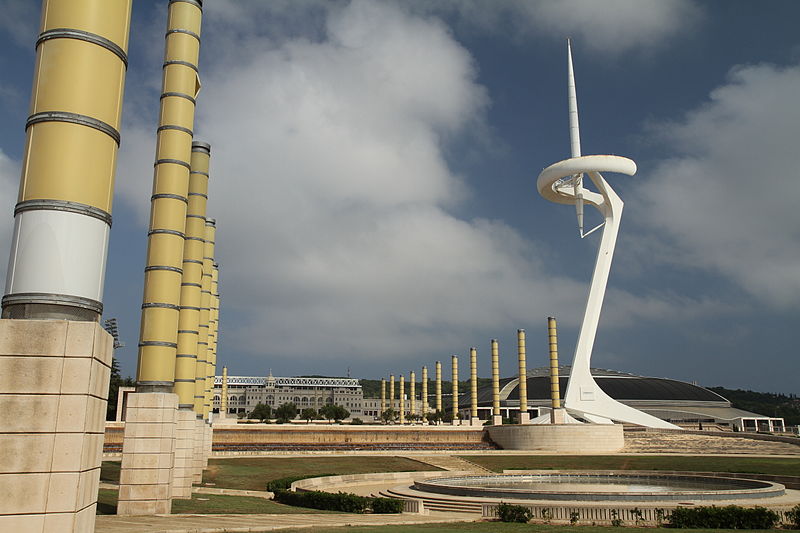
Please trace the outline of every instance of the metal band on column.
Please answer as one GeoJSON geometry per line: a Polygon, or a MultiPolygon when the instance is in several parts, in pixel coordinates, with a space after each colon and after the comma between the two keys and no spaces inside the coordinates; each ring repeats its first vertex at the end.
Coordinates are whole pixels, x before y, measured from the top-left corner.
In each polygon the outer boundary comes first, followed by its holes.
{"type": "MultiPolygon", "coordinates": [[[[192,153],[192,132],[194,128],[195,100],[200,89],[197,67],[199,55],[202,14],[201,3],[178,1],[169,4],[157,143],[154,170],[154,179],[143,299],[145,303],[169,304],[174,307],[145,307],[142,312],[137,379],[138,390],[171,392],[176,370],[176,349],[169,346],[178,344],[178,329],[198,330],[178,327],[181,302],[183,275],[170,269],[152,269],[153,265],[185,269],[184,248],[185,239],[177,234],[185,232],[192,153]]],[[[187,399],[181,398],[181,404],[186,405],[187,399]]]]}
{"type": "Polygon", "coordinates": [[[103,310],[102,299],[111,217],[113,189],[127,59],[128,38],[132,1],[103,2],[73,1],[68,8],[63,1],[44,0],[40,36],[36,43],[36,64],[29,118],[26,123],[26,139],[5,294],[2,300],[2,318],[35,319],[58,319],[96,321],[103,310]]]}
{"type": "Polygon", "coordinates": [[[206,230],[205,226],[210,159],[210,145],[194,140],[192,147],[188,194],[188,207],[185,222],[185,238],[184,242],[181,293],[177,344],[175,393],[179,395],[179,409],[194,409],[194,403],[197,351],[198,346],[203,269],[204,243],[206,230]]]}

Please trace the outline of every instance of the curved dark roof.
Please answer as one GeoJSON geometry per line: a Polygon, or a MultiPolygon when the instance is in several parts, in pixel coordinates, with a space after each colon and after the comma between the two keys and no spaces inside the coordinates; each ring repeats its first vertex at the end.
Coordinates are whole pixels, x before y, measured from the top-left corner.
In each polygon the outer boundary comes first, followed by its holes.
{"type": "MultiPolygon", "coordinates": [[[[685,382],[666,378],[656,378],[622,374],[612,375],[597,375],[593,370],[593,376],[602,390],[616,400],[673,401],[728,402],[725,398],[705,388],[685,382]]],[[[529,400],[547,400],[550,396],[549,377],[540,375],[527,378],[527,395],[529,400]]],[[[490,386],[479,390],[478,399],[480,403],[491,402],[492,391],[490,386]]],[[[517,385],[507,395],[503,395],[502,400],[519,400],[519,391],[517,385]]],[[[560,376],[559,380],[562,396],[567,386],[568,376],[560,376]]],[[[501,390],[508,383],[517,378],[506,378],[501,380],[501,390]]]]}

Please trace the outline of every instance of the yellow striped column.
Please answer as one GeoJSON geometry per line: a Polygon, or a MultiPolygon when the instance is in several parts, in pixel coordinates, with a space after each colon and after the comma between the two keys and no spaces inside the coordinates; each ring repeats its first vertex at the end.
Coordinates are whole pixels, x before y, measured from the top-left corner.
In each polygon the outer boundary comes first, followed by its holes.
{"type": "Polygon", "coordinates": [[[405,421],[405,390],[404,375],[401,374],[399,377],[399,421],[400,425],[403,425],[405,421]]]}
{"type": "Polygon", "coordinates": [[[381,378],[381,385],[380,408],[379,417],[385,412],[386,408],[386,382],[385,378],[381,378]]]}
{"type": "Polygon", "coordinates": [[[548,334],[549,342],[550,364],[551,404],[551,409],[556,409],[561,408],[558,360],[557,327],[555,317],[548,317],[548,334]]]}
{"type": "Polygon", "coordinates": [[[205,388],[205,415],[207,419],[212,412],[213,402],[213,396],[214,380],[216,372],[219,305],[219,297],[218,288],[219,270],[217,262],[213,262],[212,267],[211,292],[210,298],[208,343],[207,362],[207,374],[205,388]]]}
{"type": "Polygon", "coordinates": [[[424,423],[427,422],[428,407],[428,374],[427,367],[423,365],[422,370],[422,374],[421,409],[422,420],[424,423]]]}
{"type": "Polygon", "coordinates": [[[526,342],[524,329],[518,329],[518,353],[519,375],[519,383],[518,387],[520,408],[519,415],[519,423],[524,424],[528,423],[530,419],[528,412],[527,393],[526,351],[526,342]]]}
{"type": "Polygon", "coordinates": [[[470,392],[471,406],[470,417],[471,415],[470,425],[479,425],[480,421],[478,417],[478,391],[477,368],[477,349],[473,346],[470,350],[470,392]]]}
{"type": "Polygon", "coordinates": [[[228,371],[227,366],[223,366],[222,382],[221,386],[220,409],[220,415],[226,416],[228,407],[227,403],[228,391],[228,371]]]}
{"type": "Polygon", "coordinates": [[[458,359],[456,355],[452,355],[452,425],[459,425],[459,405],[458,396],[459,392],[458,371],[458,359]]]}
{"type": "Polygon", "coordinates": [[[144,392],[148,391],[171,392],[174,381],[182,275],[185,222],[187,210],[195,104],[195,100],[200,88],[198,68],[202,14],[202,3],[197,0],[170,0],[169,6],[162,88],[151,211],[140,335],[137,377],[137,390],[144,392]]]}
{"type": "Polygon", "coordinates": [[[499,349],[497,339],[492,339],[491,342],[492,379],[492,421],[493,425],[502,425],[502,417],[500,409],[500,389],[499,382],[500,378],[499,367],[499,349]]]}
{"type": "Polygon", "coordinates": [[[195,140],[192,145],[188,195],[188,207],[185,222],[185,239],[183,252],[181,294],[177,339],[176,370],[174,391],[179,397],[179,409],[193,410],[194,406],[196,367],[199,336],[201,297],[201,285],[203,277],[203,263],[206,228],[205,224],[207,207],[210,158],[210,145],[195,140]]]}
{"type": "Polygon", "coordinates": [[[395,409],[395,384],[394,375],[390,373],[389,382],[389,408],[393,410],[395,409]]]}
{"type": "Polygon", "coordinates": [[[203,270],[201,286],[201,300],[199,324],[198,349],[195,382],[194,408],[198,418],[207,419],[206,398],[207,378],[210,371],[209,330],[209,321],[211,317],[213,262],[215,231],[215,219],[206,219],[205,224],[206,231],[204,245],[203,270]]]}
{"type": "Polygon", "coordinates": [[[2,300],[2,318],[58,319],[96,321],[102,312],[102,298],[111,216],[116,157],[120,141],[120,122],[126,69],[131,0],[44,0],[40,34],[36,44],[36,63],[19,193],[14,215],[15,220],[5,294],[2,300]]]}
{"type": "Polygon", "coordinates": [[[413,423],[416,413],[416,394],[415,385],[416,387],[415,378],[415,372],[411,370],[410,375],[410,410],[411,419],[413,423]]]}
{"type": "Polygon", "coordinates": [[[442,402],[442,368],[441,361],[436,361],[435,366],[435,394],[436,396],[435,401],[436,411],[443,413],[442,402]]]}

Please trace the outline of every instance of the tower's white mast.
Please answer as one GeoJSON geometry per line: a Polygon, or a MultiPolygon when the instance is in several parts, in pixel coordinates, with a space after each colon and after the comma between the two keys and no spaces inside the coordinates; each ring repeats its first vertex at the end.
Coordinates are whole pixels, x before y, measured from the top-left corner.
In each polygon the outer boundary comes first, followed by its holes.
{"type": "MultiPolygon", "coordinates": [[[[568,60],[568,106],[570,135],[571,157],[573,158],[581,156],[580,136],[576,89],[572,57],[571,40],[567,38],[568,60]]],[[[574,190],[576,212],[578,223],[579,234],[583,239],[584,235],[584,202],[582,182],[583,174],[577,174],[572,178],[574,190]]]]}

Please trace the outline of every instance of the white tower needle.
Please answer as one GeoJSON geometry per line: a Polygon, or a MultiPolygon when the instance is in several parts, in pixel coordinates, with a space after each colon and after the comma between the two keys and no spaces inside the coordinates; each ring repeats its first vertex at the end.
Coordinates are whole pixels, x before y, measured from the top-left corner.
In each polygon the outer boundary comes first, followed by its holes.
{"type": "MultiPolygon", "coordinates": [[[[581,156],[580,136],[576,90],[572,58],[571,44],[571,40],[567,38],[568,54],[568,105],[570,136],[571,156],[573,158],[581,156]]],[[[582,239],[584,236],[584,202],[582,182],[583,174],[576,174],[572,180],[573,182],[576,212],[578,223],[579,233],[582,239]]]]}

